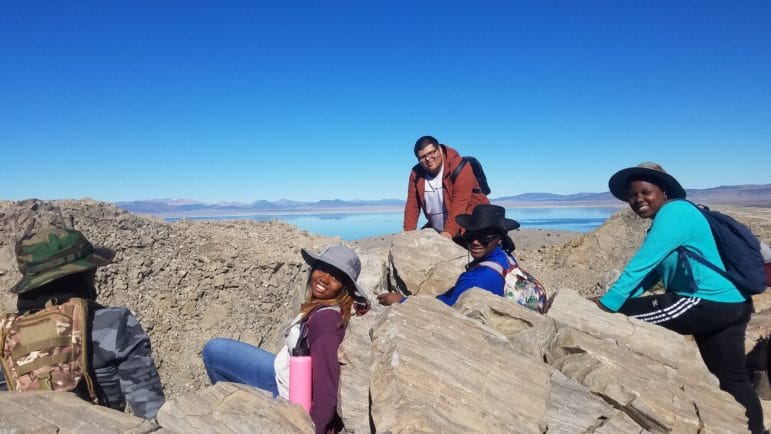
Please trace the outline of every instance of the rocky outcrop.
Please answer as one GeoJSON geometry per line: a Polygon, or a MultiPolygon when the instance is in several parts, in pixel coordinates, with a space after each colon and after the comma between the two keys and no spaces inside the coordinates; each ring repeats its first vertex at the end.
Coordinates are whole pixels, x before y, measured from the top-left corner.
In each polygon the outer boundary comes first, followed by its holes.
{"type": "Polygon", "coordinates": [[[454,285],[458,273],[468,261],[468,255],[467,251],[448,239],[440,237],[432,228],[420,231],[405,232],[393,235],[389,252],[387,266],[385,270],[385,289],[405,295],[421,295],[435,296],[445,292],[454,285]]]}
{"type": "Polygon", "coordinates": [[[307,268],[299,252],[302,247],[319,250],[342,241],[314,235],[279,221],[268,222],[240,221],[203,222],[180,221],[172,224],[155,219],[136,216],[108,204],[88,200],[52,202],[30,200],[21,202],[0,202],[0,288],[4,288],[0,296],[7,310],[15,310],[15,298],[4,291],[20,278],[14,257],[14,242],[27,230],[53,224],[80,229],[92,243],[116,250],[114,263],[99,269],[97,276],[100,302],[107,305],[126,306],[132,309],[150,335],[157,364],[167,396],[193,391],[209,385],[200,358],[200,350],[208,338],[219,336],[237,339],[275,351],[282,345],[282,324],[293,317],[303,297],[307,268]]]}
{"type": "Polygon", "coordinates": [[[600,229],[585,234],[544,253],[540,261],[531,261],[529,271],[538,277],[547,288],[562,288],[571,289],[587,296],[603,293],[616,279],[626,263],[640,245],[649,226],[649,221],[639,218],[628,209],[623,209],[610,217],[600,229]]]}
{"type": "Polygon", "coordinates": [[[719,390],[716,380],[706,370],[693,342],[664,329],[618,315],[605,314],[571,290],[560,293],[548,316],[541,316],[511,302],[481,290],[473,290],[463,296],[454,310],[431,298],[417,297],[389,309],[372,329],[370,378],[371,412],[375,430],[392,432],[584,432],[589,430],[609,432],[744,432],[744,410],[727,394],[719,390]]]}
{"type": "Polygon", "coordinates": [[[192,394],[178,397],[166,402],[158,414],[158,423],[165,429],[173,432],[189,434],[222,433],[308,433],[314,431],[311,419],[302,407],[281,398],[274,399],[271,393],[243,385],[231,383],[219,383],[192,394]]]}
{"type": "MultiPolygon", "coordinates": [[[[548,315],[540,315],[481,290],[468,291],[453,309],[432,298],[452,286],[468,259],[465,250],[427,230],[398,234],[367,243],[354,243],[363,265],[359,283],[373,293],[394,290],[418,294],[402,304],[387,308],[375,305],[367,316],[352,319],[340,350],[342,375],[339,410],[348,432],[392,431],[587,432],[743,432],[743,409],[717,387],[716,380],[707,372],[691,339],[622,316],[603,313],[582,297],[608,285],[612,278],[607,270],[620,270],[644,235],[646,222],[622,211],[601,228],[556,247],[532,243],[533,248],[518,252],[527,269],[558,294],[548,315]]],[[[318,249],[341,240],[316,236],[279,222],[219,221],[170,223],[132,215],[107,204],[90,201],[0,202],[0,287],[7,288],[18,279],[12,245],[25,229],[52,223],[81,229],[95,244],[111,247],[118,253],[115,263],[99,270],[97,278],[104,303],[131,307],[149,331],[169,400],[160,413],[158,425],[84,403],[67,394],[0,394],[0,426],[32,426],[64,432],[89,431],[86,421],[96,421],[107,432],[214,432],[311,430],[308,419],[298,407],[250,388],[228,384],[209,387],[200,359],[199,350],[208,337],[233,337],[275,351],[281,345],[282,323],[293,317],[302,298],[307,269],[299,254],[300,247],[318,249]],[[69,413],[74,416],[54,422],[49,418],[69,413]]],[[[758,313],[748,331],[748,348],[768,334],[769,320],[758,313]]],[[[762,232],[768,228],[768,221],[753,220],[762,232]]],[[[755,306],[771,303],[764,293],[755,306]]]]}
{"type": "Polygon", "coordinates": [[[152,422],[103,407],[93,405],[69,393],[51,392],[28,392],[22,393],[0,392],[0,433],[72,433],[85,432],[140,434],[155,432],[160,428],[152,422]]]}

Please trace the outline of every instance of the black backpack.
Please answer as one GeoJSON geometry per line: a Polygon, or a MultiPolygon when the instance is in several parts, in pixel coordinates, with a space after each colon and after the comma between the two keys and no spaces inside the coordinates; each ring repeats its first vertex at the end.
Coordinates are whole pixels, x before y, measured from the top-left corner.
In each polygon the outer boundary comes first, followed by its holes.
{"type": "Polygon", "coordinates": [[[462,157],[461,161],[451,175],[452,182],[454,183],[464,167],[467,163],[471,164],[472,169],[479,185],[482,193],[486,195],[490,194],[491,190],[487,182],[487,179],[480,162],[475,157],[468,156],[462,157]]]}
{"type": "Polygon", "coordinates": [[[697,205],[687,201],[698,209],[709,223],[720,257],[725,267],[724,271],[697,253],[683,247],[678,248],[678,254],[689,270],[691,277],[691,284],[695,286],[687,258],[691,258],[696,260],[732,282],[740,291],[744,295],[748,297],[765,291],[768,283],[765,278],[764,263],[759,240],[748,228],[727,215],[714,211],[703,205],[697,205]]]}

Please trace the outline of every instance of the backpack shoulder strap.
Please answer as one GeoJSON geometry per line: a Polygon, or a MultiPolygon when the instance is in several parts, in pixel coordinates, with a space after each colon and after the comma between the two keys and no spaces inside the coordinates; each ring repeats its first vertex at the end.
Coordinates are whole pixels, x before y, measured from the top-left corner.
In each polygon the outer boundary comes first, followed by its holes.
{"type": "Polygon", "coordinates": [[[706,266],[720,275],[729,280],[731,280],[727,273],[723,270],[718,267],[713,263],[705,258],[701,255],[695,252],[690,249],[681,246],[677,248],[678,253],[687,257],[695,260],[706,266]]]}
{"type": "Polygon", "coordinates": [[[462,157],[460,162],[456,168],[455,168],[450,176],[451,181],[454,183],[460,174],[462,170],[468,162],[468,160],[466,157],[462,157]]]}
{"type": "Polygon", "coordinates": [[[296,346],[308,347],[308,322],[312,316],[318,312],[325,310],[334,310],[342,314],[340,307],[336,305],[331,306],[329,305],[322,305],[313,310],[307,315],[300,320],[300,334],[296,346]]]}
{"type": "Polygon", "coordinates": [[[477,266],[481,266],[489,268],[498,273],[501,277],[505,279],[507,274],[519,266],[512,256],[507,254],[508,268],[505,268],[498,263],[494,261],[483,261],[477,264],[477,266]]]}

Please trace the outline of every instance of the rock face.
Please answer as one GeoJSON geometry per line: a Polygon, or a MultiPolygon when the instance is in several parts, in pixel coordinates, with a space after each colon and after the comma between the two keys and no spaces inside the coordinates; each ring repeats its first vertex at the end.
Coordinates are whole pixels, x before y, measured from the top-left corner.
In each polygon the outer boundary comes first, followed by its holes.
{"type": "Polygon", "coordinates": [[[544,432],[548,387],[552,371],[548,366],[514,350],[505,338],[457,314],[436,299],[418,296],[400,305],[393,306],[372,329],[372,346],[373,359],[370,369],[370,389],[372,397],[372,416],[376,430],[384,432],[544,432]],[[520,377],[518,387],[512,387],[511,377],[514,372],[528,372],[520,377]]]}
{"type": "Polygon", "coordinates": [[[471,290],[460,299],[456,311],[431,298],[417,297],[388,310],[372,329],[370,384],[372,418],[376,431],[399,432],[581,432],[600,428],[606,432],[655,431],[692,432],[743,432],[744,410],[719,388],[704,366],[693,343],[667,330],[618,315],[605,314],[574,292],[567,290],[558,297],[549,315],[539,316],[509,301],[480,290],[471,290]],[[502,333],[488,327],[490,322],[504,325],[502,333]],[[458,312],[477,318],[488,325],[462,317],[458,312]]]}
{"type": "Polygon", "coordinates": [[[303,297],[307,268],[299,252],[301,247],[318,250],[341,241],[313,235],[281,222],[224,221],[220,222],[177,222],[172,224],[131,214],[108,204],[85,200],[49,202],[30,200],[21,202],[0,202],[0,299],[8,310],[15,310],[15,297],[5,291],[20,278],[14,257],[14,243],[26,230],[52,224],[78,229],[95,245],[108,247],[116,251],[115,263],[100,268],[96,276],[102,304],[129,307],[134,311],[151,338],[154,354],[167,396],[197,390],[209,384],[200,357],[200,350],[207,339],[218,336],[237,339],[275,351],[282,345],[282,323],[294,316],[303,297]]]}
{"type": "Polygon", "coordinates": [[[435,231],[431,229],[400,233],[393,236],[389,253],[387,267],[385,271],[386,289],[406,295],[424,295],[435,296],[445,292],[454,285],[459,272],[468,261],[467,251],[451,241],[437,235],[435,231]]]}
{"type": "Polygon", "coordinates": [[[0,433],[66,433],[85,432],[141,434],[157,431],[159,426],[146,420],[102,407],[95,406],[69,393],[49,392],[29,392],[21,393],[1,392],[0,397],[0,433]]]}
{"type": "MultiPolygon", "coordinates": [[[[643,237],[647,223],[623,210],[599,229],[552,248],[536,242],[518,253],[528,269],[558,295],[548,315],[538,314],[482,290],[469,290],[452,309],[432,298],[451,287],[467,261],[466,251],[430,231],[401,233],[371,242],[353,243],[363,263],[359,284],[372,294],[394,289],[419,295],[389,308],[375,305],[366,316],[352,319],[339,353],[342,368],[339,410],[347,432],[389,431],[614,433],[621,432],[744,432],[744,410],[717,387],[690,339],[623,316],[603,313],[582,297],[605,288],[614,278],[608,270],[620,271],[643,237]]],[[[78,400],[69,394],[0,393],[0,428],[20,427],[18,432],[256,432],[310,432],[310,419],[297,407],[250,388],[226,383],[210,387],[200,360],[200,348],[207,339],[217,336],[236,338],[275,351],[281,346],[283,324],[294,316],[304,293],[307,269],[298,252],[302,247],[318,250],[341,240],[316,236],[279,222],[222,221],[170,223],[132,215],[107,204],[88,201],[34,201],[0,202],[0,288],[9,288],[18,278],[12,244],[27,229],[53,223],[82,230],[95,244],[113,248],[118,253],[114,264],[101,268],[96,278],[103,303],[131,307],[149,331],[168,399],[155,424],[78,400]]],[[[771,211],[739,213],[768,243],[771,232],[771,211]]],[[[748,350],[767,337],[771,322],[765,313],[757,314],[748,330],[748,350]]],[[[771,293],[756,298],[756,306],[771,306],[771,293]]],[[[3,292],[0,300],[13,309],[13,298],[3,292]]]]}
{"type": "Polygon", "coordinates": [[[306,433],[314,431],[309,415],[301,407],[281,398],[273,399],[271,393],[235,383],[218,383],[191,395],[182,396],[166,402],[160,411],[157,418],[159,423],[164,429],[179,433],[211,433],[215,432],[240,433],[306,433]]]}
{"type": "Polygon", "coordinates": [[[542,260],[537,262],[530,271],[536,275],[547,288],[564,288],[574,290],[588,296],[603,293],[616,279],[629,259],[641,244],[650,221],[639,218],[628,209],[624,209],[611,216],[601,228],[569,241],[563,245],[545,252],[542,260]]]}

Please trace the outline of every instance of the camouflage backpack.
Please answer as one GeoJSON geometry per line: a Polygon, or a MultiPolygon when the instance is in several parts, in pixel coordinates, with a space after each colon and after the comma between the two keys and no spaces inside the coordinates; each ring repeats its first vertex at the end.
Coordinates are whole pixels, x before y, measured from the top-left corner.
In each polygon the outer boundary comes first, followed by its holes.
{"type": "Polygon", "coordinates": [[[55,305],[49,302],[44,309],[36,312],[19,315],[15,313],[6,313],[0,316],[0,360],[9,390],[16,391],[49,390],[64,391],[73,391],[94,403],[99,402],[90,368],[90,354],[84,342],[88,342],[87,330],[89,301],[78,298],[72,298],[63,304],[55,305]]]}

